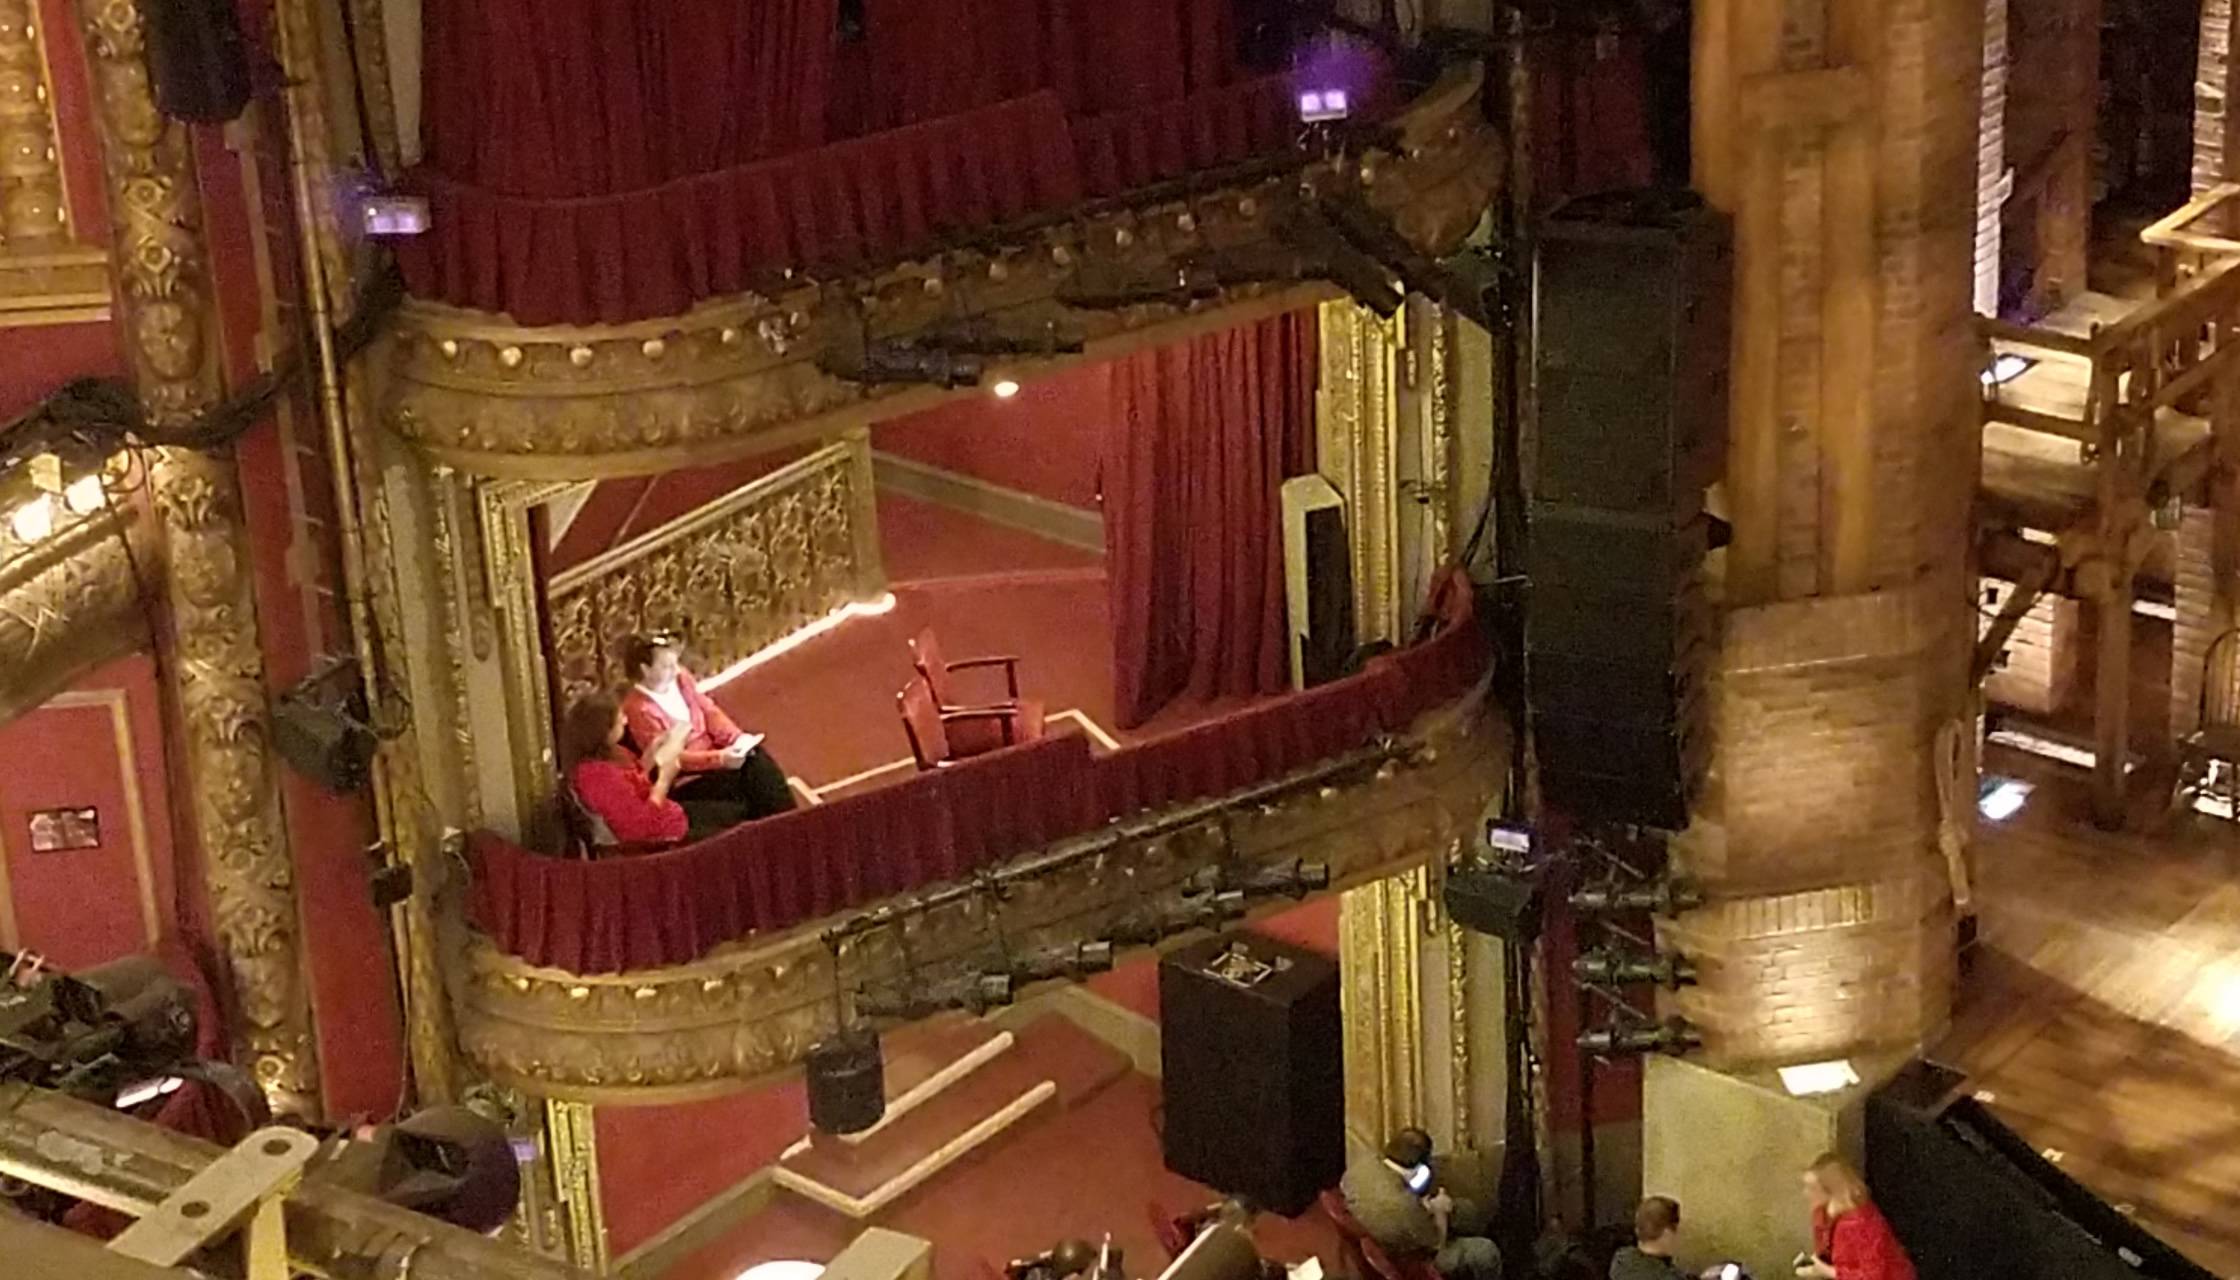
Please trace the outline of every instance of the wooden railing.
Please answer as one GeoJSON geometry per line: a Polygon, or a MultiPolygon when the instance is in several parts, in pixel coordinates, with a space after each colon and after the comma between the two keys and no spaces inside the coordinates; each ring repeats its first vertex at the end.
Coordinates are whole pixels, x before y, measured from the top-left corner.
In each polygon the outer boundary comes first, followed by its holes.
{"type": "Polygon", "coordinates": [[[822,449],[555,577],[546,589],[557,682],[565,698],[623,682],[620,648],[633,635],[667,631],[683,637],[692,662],[705,674],[721,670],[852,604],[873,601],[885,592],[885,577],[878,548],[869,439],[858,433],[822,449]]]}

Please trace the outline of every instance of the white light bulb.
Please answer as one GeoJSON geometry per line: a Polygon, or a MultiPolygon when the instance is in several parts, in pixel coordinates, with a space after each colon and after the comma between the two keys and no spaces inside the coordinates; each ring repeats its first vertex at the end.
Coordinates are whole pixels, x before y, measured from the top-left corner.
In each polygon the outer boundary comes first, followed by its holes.
{"type": "Polygon", "coordinates": [[[52,532],[54,520],[52,500],[48,495],[43,494],[17,508],[10,518],[10,528],[19,541],[27,543],[39,542],[52,532]]]}
{"type": "Polygon", "coordinates": [[[63,490],[64,503],[72,513],[86,515],[104,506],[106,498],[101,477],[97,474],[89,474],[73,481],[63,490]]]}
{"type": "Polygon", "coordinates": [[[993,394],[999,399],[1008,399],[1017,395],[1021,388],[1017,381],[1007,378],[996,381],[991,388],[993,394]]]}

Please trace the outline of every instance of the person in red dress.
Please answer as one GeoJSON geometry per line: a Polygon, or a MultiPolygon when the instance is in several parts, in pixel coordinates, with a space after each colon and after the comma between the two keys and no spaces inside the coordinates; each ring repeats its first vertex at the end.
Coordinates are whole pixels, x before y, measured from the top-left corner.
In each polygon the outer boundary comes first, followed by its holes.
{"type": "Polygon", "coordinates": [[[681,666],[681,644],[671,635],[634,638],[624,652],[625,669],[636,683],[624,693],[622,704],[631,739],[641,747],[681,728],[684,734],[675,798],[707,825],[724,826],[791,810],[797,803],[784,769],[775,761],[759,735],[745,734],[714,701],[699,689],[693,675],[681,666]]]}
{"type": "Polygon", "coordinates": [[[588,834],[594,846],[671,844],[683,840],[692,832],[686,810],[670,795],[680,771],[684,732],[664,733],[643,761],[622,747],[626,724],[616,696],[593,692],[572,704],[564,721],[561,745],[564,781],[593,829],[588,834]]]}
{"type": "Polygon", "coordinates": [[[1914,1266],[1888,1222],[1872,1202],[1863,1178],[1848,1162],[1833,1153],[1821,1156],[1802,1176],[1806,1196],[1811,1206],[1814,1245],[1813,1256],[1795,1272],[1808,1280],[1917,1280],[1914,1266]]]}

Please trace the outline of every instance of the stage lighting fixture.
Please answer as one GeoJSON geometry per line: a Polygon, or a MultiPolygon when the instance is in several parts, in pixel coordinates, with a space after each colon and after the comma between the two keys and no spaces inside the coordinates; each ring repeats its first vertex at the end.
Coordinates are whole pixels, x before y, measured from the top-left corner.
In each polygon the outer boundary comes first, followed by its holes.
{"type": "Polygon", "coordinates": [[[1676,1054],[1698,1047],[1702,1041],[1694,1028],[1683,1019],[1673,1018],[1661,1023],[1650,1023],[1628,1026],[1607,1025],[1583,1031],[1575,1041],[1580,1049],[1599,1055],[1632,1054],[1658,1052],[1676,1054]]]}
{"type": "Polygon", "coordinates": [[[1016,396],[1021,388],[1017,381],[1009,378],[1004,378],[996,381],[991,388],[992,394],[999,399],[1010,399],[1016,396]]]}
{"type": "Polygon", "coordinates": [[[1654,984],[1671,988],[1695,984],[1697,976],[1693,966],[1683,958],[1665,954],[1644,954],[1612,949],[1599,949],[1577,957],[1573,963],[1574,974],[1580,982],[1616,986],[1654,984]]]}
{"type": "Polygon", "coordinates": [[[1507,859],[1529,858],[1534,848],[1534,833],[1529,824],[1501,820],[1489,819],[1484,827],[1484,840],[1487,847],[1495,856],[1507,859]]]}
{"type": "Polygon", "coordinates": [[[1852,1064],[1846,1059],[1779,1067],[1777,1073],[1785,1090],[1793,1097],[1815,1096],[1838,1092],[1860,1083],[1861,1079],[1852,1064]]]}
{"type": "Polygon", "coordinates": [[[1673,878],[1635,887],[1586,886],[1573,892],[1570,902],[1575,911],[1588,915],[1639,912],[1662,916],[1672,916],[1703,905],[1705,899],[1697,888],[1683,879],[1673,878]]]}
{"type": "Polygon", "coordinates": [[[959,1008],[977,1014],[1013,1003],[1016,983],[1010,972],[974,972],[925,984],[864,989],[857,993],[855,1011],[862,1018],[912,1020],[959,1008]]]}
{"type": "Polygon", "coordinates": [[[21,505],[11,514],[9,523],[11,532],[19,542],[34,543],[44,539],[52,533],[54,525],[54,504],[51,495],[42,493],[21,505]]]}
{"type": "Polygon", "coordinates": [[[366,197],[360,207],[364,235],[375,237],[421,236],[429,230],[431,223],[430,204],[424,197],[384,195],[366,197]]]}
{"type": "Polygon", "coordinates": [[[1116,945],[1152,945],[1174,935],[1199,929],[1217,929],[1241,917],[1245,908],[1245,894],[1229,890],[1177,899],[1164,899],[1124,918],[1111,928],[1107,938],[1116,945]]]}
{"type": "Polygon", "coordinates": [[[1241,866],[1222,864],[1197,872],[1185,885],[1185,894],[1220,893],[1240,893],[1247,899],[1274,896],[1300,898],[1329,886],[1330,870],[1326,863],[1290,859],[1276,863],[1241,866]]]}
{"type": "Polygon", "coordinates": [[[1350,115],[1350,94],[1341,87],[1300,91],[1296,100],[1300,118],[1304,123],[1315,124],[1344,120],[1350,115]]]}
{"type": "Polygon", "coordinates": [[[2034,790],[2033,784],[2013,778],[1986,776],[1979,786],[1979,815],[1987,821],[1999,822],[2011,817],[2022,809],[2034,790]]]}
{"type": "Polygon", "coordinates": [[[1994,387],[2003,385],[2018,378],[2038,364],[2036,359],[2011,353],[2001,353],[1995,357],[1990,366],[1981,373],[1981,380],[1985,386],[1994,387]]]}

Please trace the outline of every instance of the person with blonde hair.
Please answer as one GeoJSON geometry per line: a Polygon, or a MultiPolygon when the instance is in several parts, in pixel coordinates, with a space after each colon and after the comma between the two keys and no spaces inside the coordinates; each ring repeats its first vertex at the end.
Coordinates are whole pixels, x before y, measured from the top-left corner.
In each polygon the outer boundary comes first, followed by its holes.
{"type": "Polygon", "coordinates": [[[1812,1257],[1801,1260],[1795,1274],[1808,1280],[1917,1280],[1914,1266],[1889,1224],[1871,1200],[1864,1179],[1850,1163],[1833,1153],[1819,1156],[1802,1176],[1803,1187],[1811,1209],[1814,1246],[1812,1257]]]}

